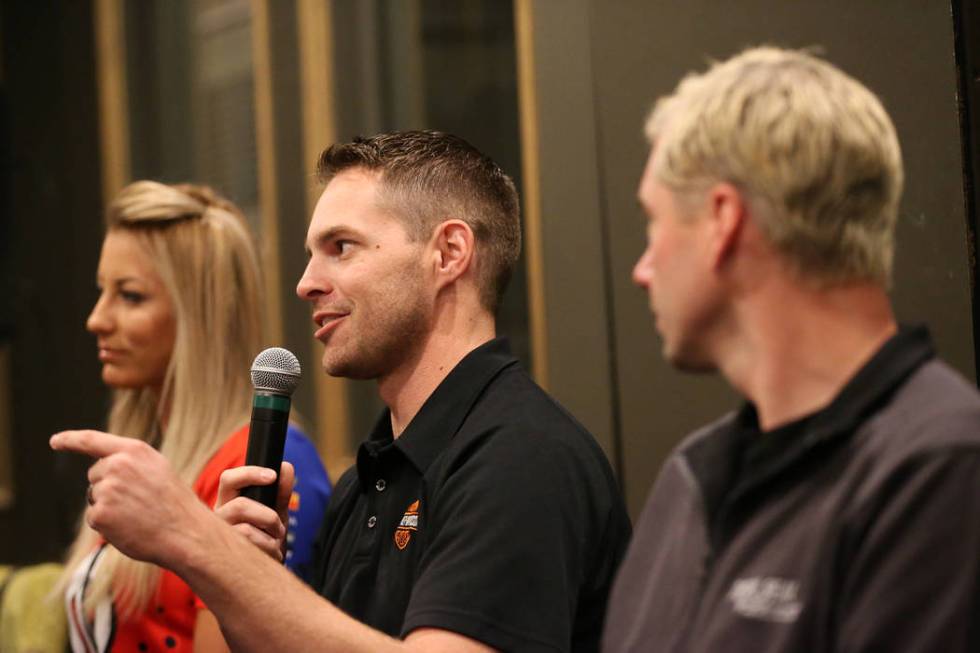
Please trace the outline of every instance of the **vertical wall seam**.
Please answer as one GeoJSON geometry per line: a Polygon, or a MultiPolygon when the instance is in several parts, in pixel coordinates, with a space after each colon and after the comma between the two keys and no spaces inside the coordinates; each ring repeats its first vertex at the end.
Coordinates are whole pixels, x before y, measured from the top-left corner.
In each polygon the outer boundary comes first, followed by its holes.
{"type": "Polygon", "coordinates": [[[532,0],[515,0],[514,10],[517,68],[521,158],[522,162],[525,253],[529,315],[529,329],[532,375],[540,386],[547,389],[549,384],[546,306],[542,228],[539,117],[535,67],[532,0]]]}
{"type": "Polygon", "coordinates": [[[99,120],[102,172],[102,195],[106,206],[126,184],[130,176],[130,141],[128,107],[127,103],[126,54],[124,35],[122,0],[96,0],[94,13],[98,91],[99,120]]]}
{"type": "Polygon", "coordinates": [[[609,391],[611,406],[611,418],[613,453],[613,462],[621,492],[625,493],[627,485],[624,458],[618,354],[618,341],[616,333],[615,306],[614,292],[615,288],[612,267],[611,235],[610,220],[611,213],[605,176],[606,170],[604,159],[602,122],[600,112],[598,85],[595,72],[595,41],[592,37],[591,27],[594,23],[594,3],[589,2],[589,32],[588,47],[590,83],[592,95],[595,142],[595,153],[599,218],[601,234],[601,246],[603,298],[605,305],[607,344],[609,355],[609,391]]]}
{"type": "MultiPolygon", "coordinates": [[[[332,3],[325,0],[299,0],[297,8],[298,41],[300,56],[303,128],[304,164],[312,167],[320,150],[337,140],[336,98],[334,76],[332,3]]],[[[317,366],[312,372],[316,386],[317,441],[332,479],[336,480],[353,462],[351,439],[352,434],[349,383],[346,379],[331,377],[323,373],[317,366]]],[[[319,197],[319,189],[311,173],[307,185],[307,210],[311,215],[319,197]]],[[[314,340],[313,351],[319,352],[322,345],[314,340]]]]}
{"type": "Polygon", "coordinates": [[[277,157],[275,131],[275,112],[272,89],[272,63],[269,0],[252,0],[252,47],[259,202],[264,279],[266,302],[265,321],[266,331],[271,343],[283,343],[282,287],[281,254],[278,202],[278,185],[276,175],[277,157]]]}
{"type": "Polygon", "coordinates": [[[972,73],[974,66],[980,59],[980,47],[974,49],[970,46],[980,35],[971,33],[973,25],[969,24],[973,15],[969,13],[968,0],[952,0],[951,7],[957,88],[957,108],[961,138],[962,177],[963,181],[965,218],[967,234],[967,250],[973,321],[974,368],[978,385],[980,385],[980,298],[976,282],[977,271],[978,229],[978,189],[975,179],[977,170],[974,164],[980,157],[980,146],[974,129],[976,120],[980,120],[980,110],[975,110],[977,98],[975,92],[980,86],[980,79],[975,79],[972,73]]]}

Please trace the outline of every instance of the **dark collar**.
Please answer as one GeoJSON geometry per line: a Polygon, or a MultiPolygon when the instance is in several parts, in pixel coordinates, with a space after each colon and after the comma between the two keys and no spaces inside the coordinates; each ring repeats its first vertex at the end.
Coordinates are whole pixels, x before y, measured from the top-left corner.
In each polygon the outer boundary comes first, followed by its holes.
{"type": "Polygon", "coordinates": [[[365,473],[368,458],[379,456],[393,448],[399,450],[420,473],[424,474],[429,466],[447,446],[462,424],[475,402],[492,380],[503,370],[519,362],[511,353],[506,337],[497,337],[474,349],[459,362],[427,399],[398,439],[392,438],[390,410],[383,411],[368,439],[359,449],[357,466],[362,485],[372,482],[365,473]]]}
{"type": "MultiPolygon", "coordinates": [[[[924,325],[901,327],[850,380],[828,406],[799,421],[807,423],[803,437],[805,444],[812,445],[843,432],[850,432],[860,424],[866,416],[878,408],[905,379],[925,361],[934,357],[935,353],[928,330],[924,325]]],[[[754,428],[758,429],[757,417],[754,428]]],[[[751,412],[755,417],[755,411],[753,406],[751,412]]]]}
{"type": "Polygon", "coordinates": [[[812,414],[768,432],[760,431],[755,407],[747,401],[721,431],[710,437],[701,438],[688,445],[683,452],[701,486],[709,516],[725,502],[755,489],[800,460],[815,448],[849,437],[867,416],[875,411],[910,374],[935,355],[928,331],[924,326],[906,327],[902,326],[848,382],[828,406],[812,414]],[[748,453],[745,467],[741,465],[746,446],[757,449],[748,453]],[[760,448],[758,438],[764,438],[760,448]]]}

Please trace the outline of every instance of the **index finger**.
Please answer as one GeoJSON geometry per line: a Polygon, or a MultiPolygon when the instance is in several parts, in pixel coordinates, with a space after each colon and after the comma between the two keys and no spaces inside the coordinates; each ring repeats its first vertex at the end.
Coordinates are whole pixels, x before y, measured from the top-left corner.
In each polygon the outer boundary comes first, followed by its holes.
{"type": "Polygon", "coordinates": [[[284,461],[281,465],[277,501],[277,511],[283,523],[288,525],[288,514],[289,506],[295,485],[295,471],[294,467],[290,462],[284,461]]]}
{"type": "Polygon", "coordinates": [[[131,439],[93,430],[73,430],[58,432],[50,438],[49,443],[52,449],[59,451],[70,451],[85,454],[95,458],[102,458],[121,451],[127,443],[131,443],[131,439]]]}

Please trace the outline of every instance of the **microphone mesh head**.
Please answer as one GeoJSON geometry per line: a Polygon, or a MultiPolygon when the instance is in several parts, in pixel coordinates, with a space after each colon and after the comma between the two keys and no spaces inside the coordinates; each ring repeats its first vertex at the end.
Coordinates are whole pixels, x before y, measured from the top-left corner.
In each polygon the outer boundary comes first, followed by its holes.
{"type": "Polygon", "coordinates": [[[297,357],[286,349],[279,347],[273,347],[264,350],[258,354],[251,367],[251,378],[254,388],[290,397],[298,384],[301,376],[301,368],[297,357]]]}

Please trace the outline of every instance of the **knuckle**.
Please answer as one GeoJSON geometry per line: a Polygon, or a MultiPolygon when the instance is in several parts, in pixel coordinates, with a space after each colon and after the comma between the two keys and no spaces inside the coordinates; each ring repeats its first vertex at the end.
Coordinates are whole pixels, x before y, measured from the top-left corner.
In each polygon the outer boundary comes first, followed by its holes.
{"type": "Polygon", "coordinates": [[[116,475],[127,472],[126,471],[131,467],[130,460],[125,453],[117,453],[104,459],[105,470],[107,474],[116,475]]]}
{"type": "Polygon", "coordinates": [[[97,531],[101,529],[102,523],[102,510],[96,506],[91,506],[86,512],[86,521],[91,528],[97,531]]]}
{"type": "Polygon", "coordinates": [[[237,500],[233,500],[223,505],[218,512],[226,522],[236,524],[242,521],[241,516],[241,508],[240,504],[237,500]]]}
{"type": "Polygon", "coordinates": [[[264,511],[261,516],[263,527],[263,529],[271,535],[275,536],[278,531],[281,527],[281,522],[277,514],[273,512],[264,511]]]}
{"type": "Polygon", "coordinates": [[[99,481],[99,489],[100,491],[97,503],[96,505],[110,501],[116,494],[119,489],[120,485],[115,478],[116,477],[108,476],[99,481]]]}
{"type": "Polygon", "coordinates": [[[254,501],[246,497],[240,495],[232,499],[230,503],[234,504],[236,511],[243,516],[247,516],[252,513],[254,501]]]}

